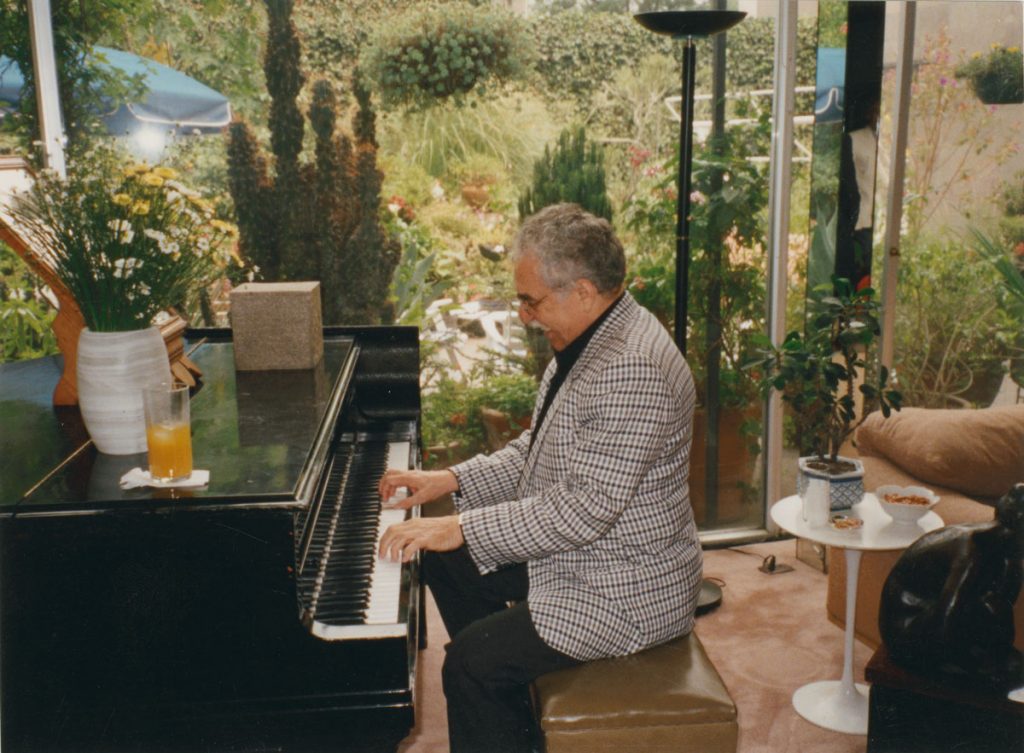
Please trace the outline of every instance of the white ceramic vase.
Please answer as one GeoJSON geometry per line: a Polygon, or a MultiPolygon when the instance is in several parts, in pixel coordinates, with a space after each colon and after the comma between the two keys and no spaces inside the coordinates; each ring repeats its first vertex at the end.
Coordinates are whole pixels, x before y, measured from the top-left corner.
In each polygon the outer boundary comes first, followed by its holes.
{"type": "Polygon", "coordinates": [[[169,360],[163,337],[156,326],[143,330],[120,332],[93,332],[85,327],[79,336],[76,373],[79,404],[85,425],[99,452],[115,455],[133,454],[146,451],[145,425],[141,392],[144,387],[171,383],[169,360]]]}

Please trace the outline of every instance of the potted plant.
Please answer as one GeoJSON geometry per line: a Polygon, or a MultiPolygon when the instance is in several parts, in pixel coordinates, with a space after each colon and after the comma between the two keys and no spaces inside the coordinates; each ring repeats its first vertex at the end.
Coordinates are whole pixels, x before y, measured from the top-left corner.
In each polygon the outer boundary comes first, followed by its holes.
{"type": "Polygon", "coordinates": [[[956,68],[955,75],[970,81],[973,90],[980,101],[986,104],[1011,104],[1024,102],[1024,58],[1020,47],[1006,47],[993,42],[991,50],[987,55],[976,53],[966,62],[956,68]]]}
{"type": "MultiPolygon", "coordinates": [[[[713,525],[742,518],[752,489],[760,414],[758,386],[752,374],[743,368],[754,349],[754,336],[763,321],[765,286],[762,213],[757,210],[767,202],[767,174],[761,167],[744,159],[750,143],[760,138],[757,134],[731,135],[723,156],[707,146],[695,161],[692,212],[687,339],[687,358],[698,390],[690,468],[690,498],[698,524],[713,525]]],[[[637,191],[620,213],[631,248],[629,291],[672,332],[675,318],[675,249],[664,241],[675,233],[677,157],[664,162],[635,163],[644,173],[637,181],[637,191]]]]}
{"type": "Polygon", "coordinates": [[[886,417],[901,407],[902,395],[891,386],[888,369],[876,361],[871,348],[880,331],[877,315],[879,308],[872,288],[855,289],[847,279],[833,276],[831,284],[818,286],[805,332],[791,331],[779,347],[763,341],[762,356],[751,365],[760,372],[760,389],[765,396],[776,390],[791,409],[800,448],[798,491],[802,496],[811,477],[829,481],[831,509],[845,509],[860,501],[863,494],[863,467],[859,460],[839,455],[842,446],[871,411],[879,408],[886,417]]]}
{"type": "Polygon", "coordinates": [[[38,248],[79,309],[85,324],[78,340],[76,373],[79,403],[85,425],[98,450],[111,454],[130,454],[146,450],[141,391],[145,385],[172,381],[164,339],[152,322],[158,313],[180,305],[219,274],[234,256],[235,226],[216,217],[212,203],[180,182],[174,170],[142,164],[125,165],[114,152],[97,148],[69,161],[67,178],[44,171],[27,192],[18,195],[9,212],[22,231],[38,248]]]}

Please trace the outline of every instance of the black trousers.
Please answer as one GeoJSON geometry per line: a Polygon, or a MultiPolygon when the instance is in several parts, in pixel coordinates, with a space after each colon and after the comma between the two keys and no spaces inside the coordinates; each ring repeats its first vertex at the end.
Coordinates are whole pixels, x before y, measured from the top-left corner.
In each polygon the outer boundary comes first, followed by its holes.
{"type": "Polygon", "coordinates": [[[526,753],[543,750],[542,738],[532,707],[529,685],[537,676],[581,662],[548,646],[536,632],[525,600],[528,590],[526,565],[516,565],[485,575],[480,574],[464,546],[452,552],[424,554],[423,571],[450,637],[442,670],[442,678],[447,707],[450,748],[452,753],[526,753]],[[518,602],[510,607],[506,606],[509,601],[518,602]]]}

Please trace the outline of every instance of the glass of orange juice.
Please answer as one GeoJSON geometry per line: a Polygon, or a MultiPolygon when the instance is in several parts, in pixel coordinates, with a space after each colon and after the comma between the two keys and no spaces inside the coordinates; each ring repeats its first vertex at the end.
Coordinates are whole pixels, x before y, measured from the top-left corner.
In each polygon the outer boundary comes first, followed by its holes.
{"type": "Polygon", "coordinates": [[[187,386],[161,386],[144,389],[143,395],[150,474],[157,481],[176,481],[188,478],[192,473],[192,453],[190,429],[189,390],[187,386]]]}

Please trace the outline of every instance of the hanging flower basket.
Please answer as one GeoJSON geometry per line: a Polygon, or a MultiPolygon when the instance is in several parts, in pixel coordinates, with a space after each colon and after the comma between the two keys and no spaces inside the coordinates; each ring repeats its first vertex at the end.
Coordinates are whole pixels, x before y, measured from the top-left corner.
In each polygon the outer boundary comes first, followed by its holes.
{"type": "Polygon", "coordinates": [[[986,104],[1012,104],[1024,102],[1024,56],[1020,47],[1005,47],[994,43],[990,52],[986,56],[976,52],[972,58],[958,67],[955,72],[956,77],[970,81],[973,90],[980,101],[986,104]]]}

